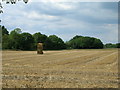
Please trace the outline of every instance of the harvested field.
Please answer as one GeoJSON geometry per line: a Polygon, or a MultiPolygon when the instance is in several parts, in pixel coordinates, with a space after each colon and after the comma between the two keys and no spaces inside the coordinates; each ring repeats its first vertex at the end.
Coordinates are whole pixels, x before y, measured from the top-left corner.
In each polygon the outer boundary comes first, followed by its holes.
{"type": "Polygon", "coordinates": [[[3,87],[6,88],[16,88],[14,87],[21,88],[118,88],[118,50],[116,49],[86,49],[82,49],[80,50],[71,50],[51,51],[44,51],[44,55],[38,55],[36,51],[4,51],[2,52],[3,56],[3,62],[2,60],[3,70],[3,77],[2,75],[3,83],[3,87]]]}

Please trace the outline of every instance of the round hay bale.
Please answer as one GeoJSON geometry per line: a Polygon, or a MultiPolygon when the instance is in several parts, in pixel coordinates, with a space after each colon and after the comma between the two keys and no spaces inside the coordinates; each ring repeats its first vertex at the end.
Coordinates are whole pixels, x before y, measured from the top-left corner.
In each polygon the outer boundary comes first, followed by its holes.
{"type": "Polygon", "coordinates": [[[38,43],[37,46],[37,54],[43,54],[43,43],[38,43]]]}

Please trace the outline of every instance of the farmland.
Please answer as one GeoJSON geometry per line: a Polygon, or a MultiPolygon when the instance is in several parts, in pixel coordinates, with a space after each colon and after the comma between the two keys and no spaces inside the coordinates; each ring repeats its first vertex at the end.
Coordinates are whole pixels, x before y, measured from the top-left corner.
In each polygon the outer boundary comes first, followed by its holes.
{"type": "Polygon", "coordinates": [[[36,51],[2,51],[2,59],[3,57],[2,64],[2,71],[3,69],[2,76],[2,83],[3,83],[2,87],[7,88],[56,88],[117,88],[118,86],[118,49],[84,49],[76,50],[78,49],[74,50],[70,50],[50,51],[44,51],[44,55],[40,55],[36,54],[36,51]]]}

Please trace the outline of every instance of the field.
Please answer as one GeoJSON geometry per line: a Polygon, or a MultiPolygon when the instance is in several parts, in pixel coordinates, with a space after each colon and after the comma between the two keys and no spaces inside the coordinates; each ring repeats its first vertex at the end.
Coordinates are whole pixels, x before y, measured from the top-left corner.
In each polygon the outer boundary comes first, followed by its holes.
{"type": "Polygon", "coordinates": [[[2,51],[3,56],[1,57],[3,58],[2,63],[2,71],[3,69],[2,76],[2,80],[3,86],[1,87],[8,88],[57,88],[118,88],[118,49],[82,49],[80,50],[71,50],[51,51],[44,51],[44,55],[40,55],[36,54],[36,51],[2,51]]]}

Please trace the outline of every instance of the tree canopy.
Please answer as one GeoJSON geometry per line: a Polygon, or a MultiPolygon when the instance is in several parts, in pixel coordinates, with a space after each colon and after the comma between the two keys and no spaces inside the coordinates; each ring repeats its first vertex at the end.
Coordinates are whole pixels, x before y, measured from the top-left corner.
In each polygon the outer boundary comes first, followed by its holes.
{"type": "Polygon", "coordinates": [[[76,36],[71,39],[71,40],[67,42],[67,46],[68,44],[69,48],[78,49],[98,49],[103,48],[103,44],[100,39],[95,38],[91,37],[87,37],[81,36],[76,35],[76,36]]]}
{"type": "Polygon", "coordinates": [[[23,31],[19,28],[17,28],[13,30],[9,33],[7,29],[3,26],[0,25],[0,28],[3,28],[1,29],[0,30],[2,30],[2,49],[6,49],[23,50],[36,50],[37,44],[38,43],[43,43],[44,47],[44,50],[54,50],[71,49],[93,49],[110,48],[120,48],[120,43],[114,44],[108,43],[104,45],[100,39],[93,37],[83,36],[77,35],[73,37],[73,38],[66,42],[64,42],[61,38],[56,35],[52,35],[48,36],[44,34],[42,34],[39,32],[34,33],[33,35],[27,32],[21,32],[23,31]]]}
{"type": "Polygon", "coordinates": [[[0,25],[0,28],[2,28],[2,35],[6,35],[4,34],[8,35],[9,33],[5,27],[0,25]]]}
{"type": "Polygon", "coordinates": [[[115,44],[110,43],[106,43],[104,46],[104,48],[119,48],[119,43],[115,44]]]}
{"type": "Polygon", "coordinates": [[[50,42],[49,46],[50,44],[52,47],[50,48],[56,50],[59,49],[65,49],[66,47],[64,41],[62,39],[55,35],[50,35],[48,38],[48,39],[50,42]]]}
{"type": "Polygon", "coordinates": [[[22,50],[32,50],[34,46],[34,39],[30,33],[22,33],[21,36],[21,45],[20,46],[22,50]]]}
{"type": "Polygon", "coordinates": [[[47,36],[43,34],[42,35],[39,31],[38,33],[33,34],[33,36],[35,43],[44,43],[47,38],[47,36]]]}

